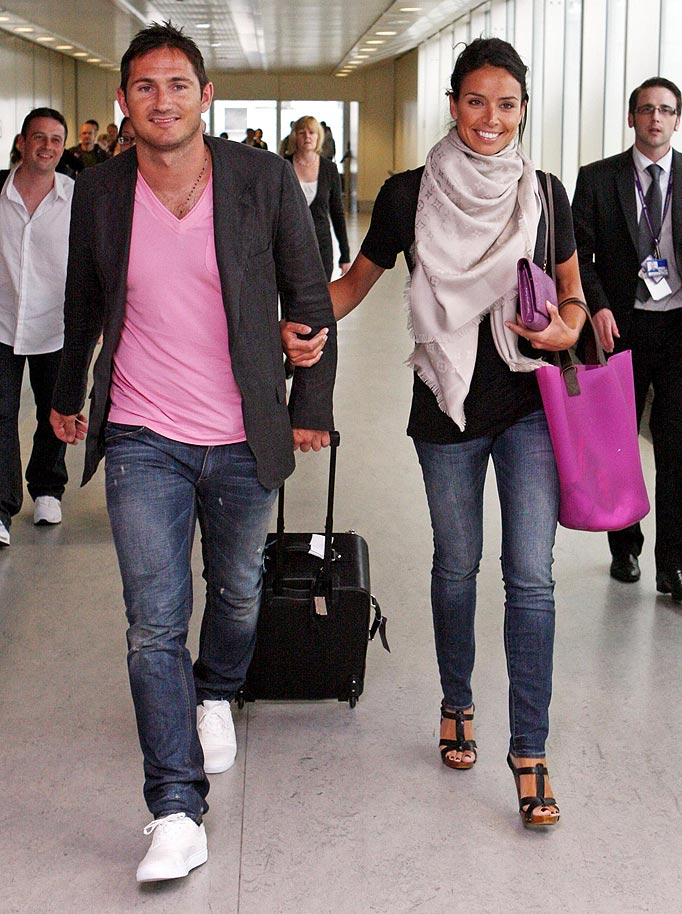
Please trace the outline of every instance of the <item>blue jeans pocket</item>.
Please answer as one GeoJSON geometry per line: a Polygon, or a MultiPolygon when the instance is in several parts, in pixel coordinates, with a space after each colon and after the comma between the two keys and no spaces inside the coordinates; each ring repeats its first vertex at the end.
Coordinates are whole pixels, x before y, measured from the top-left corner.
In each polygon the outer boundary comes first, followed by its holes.
{"type": "Polygon", "coordinates": [[[107,422],[104,431],[104,438],[105,446],[109,446],[117,441],[133,437],[136,434],[145,430],[146,426],[129,425],[111,422],[107,422]]]}

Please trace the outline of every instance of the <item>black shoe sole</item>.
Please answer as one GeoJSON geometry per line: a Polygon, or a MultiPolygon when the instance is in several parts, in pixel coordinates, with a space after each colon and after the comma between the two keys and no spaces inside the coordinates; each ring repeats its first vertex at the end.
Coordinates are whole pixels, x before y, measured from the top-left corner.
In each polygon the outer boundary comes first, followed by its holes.
{"type": "Polygon", "coordinates": [[[664,584],[657,583],[656,589],[658,593],[665,595],[670,595],[673,602],[677,604],[682,604],[682,594],[672,592],[671,588],[664,584]]]}

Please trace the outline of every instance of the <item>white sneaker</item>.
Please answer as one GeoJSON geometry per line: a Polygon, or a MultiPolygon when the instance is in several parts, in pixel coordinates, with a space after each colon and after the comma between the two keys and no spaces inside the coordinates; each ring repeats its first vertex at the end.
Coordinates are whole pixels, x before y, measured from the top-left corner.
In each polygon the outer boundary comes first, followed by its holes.
{"type": "Polygon", "coordinates": [[[61,523],[62,519],[61,503],[57,498],[50,496],[39,496],[35,499],[34,512],[34,525],[51,525],[61,523]]]}
{"type": "Polygon", "coordinates": [[[184,813],[175,813],[154,820],[145,827],[144,833],[153,835],[150,848],[138,867],[136,876],[138,882],[147,882],[181,878],[187,876],[190,870],[206,862],[208,856],[206,835],[204,825],[198,825],[184,813]]]}
{"type": "Polygon", "coordinates": [[[234,764],[237,750],[236,738],[229,701],[223,700],[207,700],[197,706],[197,729],[204,756],[204,770],[206,774],[222,773],[234,764]]]}
{"type": "Polygon", "coordinates": [[[4,523],[0,521],[0,547],[6,546],[10,546],[10,536],[9,531],[7,527],[5,527],[4,523]]]}

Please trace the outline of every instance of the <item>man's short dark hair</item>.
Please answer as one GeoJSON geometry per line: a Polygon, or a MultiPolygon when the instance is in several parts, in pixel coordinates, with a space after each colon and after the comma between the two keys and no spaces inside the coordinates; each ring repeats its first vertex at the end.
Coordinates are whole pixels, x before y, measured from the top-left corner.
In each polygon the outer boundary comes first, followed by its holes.
{"type": "Polygon", "coordinates": [[[66,121],[63,115],[55,109],[47,107],[39,107],[31,110],[26,116],[21,127],[21,135],[26,139],[31,121],[38,118],[49,118],[58,121],[64,128],[64,139],[66,140],[68,129],[66,121]]]}
{"type": "Polygon", "coordinates": [[[202,92],[209,81],[205,69],[203,57],[199,49],[193,40],[184,34],[182,28],[175,27],[169,19],[161,24],[153,22],[146,28],[137,33],[121,60],[121,76],[120,87],[125,97],[132,61],[162,47],[180,51],[187,57],[197,77],[202,92]]]}
{"type": "Polygon", "coordinates": [[[96,132],[99,132],[99,123],[97,120],[93,119],[88,119],[83,123],[88,124],[95,126],[96,132]]]}
{"type": "Polygon", "coordinates": [[[628,106],[628,113],[634,116],[638,103],[638,99],[640,92],[650,88],[663,88],[668,90],[676,97],[676,113],[678,118],[682,112],[682,94],[676,84],[666,78],[660,77],[654,77],[646,80],[631,93],[628,106]]]}

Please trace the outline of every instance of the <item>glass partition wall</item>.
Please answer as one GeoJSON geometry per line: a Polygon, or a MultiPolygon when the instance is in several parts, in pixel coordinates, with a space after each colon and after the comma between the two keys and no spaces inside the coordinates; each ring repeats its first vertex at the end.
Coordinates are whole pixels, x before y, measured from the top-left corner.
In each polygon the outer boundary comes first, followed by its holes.
{"type": "MultiPolygon", "coordinates": [[[[580,165],[621,151],[631,143],[631,132],[627,126],[627,99],[631,90],[649,76],[662,75],[682,86],[682,56],[679,52],[679,37],[682,33],[682,0],[489,0],[476,4],[419,47],[418,86],[419,162],[450,124],[446,92],[459,45],[480,36],[497,36],[513,43],[529,67],[530,111],[525,143],[536,165],[560,175],[571,195],[580,165]]],[[[682,149],[679,132],[673,136],[674,145],[682,149]]]]}

